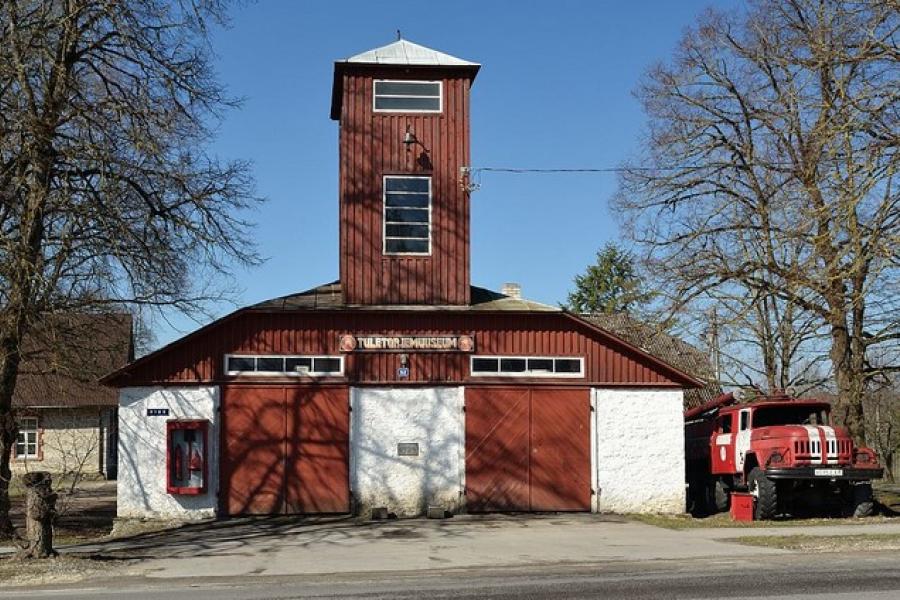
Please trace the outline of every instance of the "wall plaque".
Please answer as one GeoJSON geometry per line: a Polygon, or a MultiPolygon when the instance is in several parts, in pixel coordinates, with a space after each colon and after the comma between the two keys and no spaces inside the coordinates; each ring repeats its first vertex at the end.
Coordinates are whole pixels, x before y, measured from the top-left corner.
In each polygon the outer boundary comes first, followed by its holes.
{"type": "Polygon", "coordinates": [[[383,335],[379,334],[371,335],[355,335],[348,334],[340,336],[339,345],[341,352],[471,352],[475,350],[474,337],[467,335],[419,336],[383,335]]]}
{"type": "Polygon", "coordinates": [[[419,456],[419,447],[418,443],[398,443],[397,450],[398,456],[419,456]]]}
{"type": "Polygon", "coordinates": [[[168,408],[149,408],[145,411],[147,416],[169,416],[170,412],[168,408]]]}

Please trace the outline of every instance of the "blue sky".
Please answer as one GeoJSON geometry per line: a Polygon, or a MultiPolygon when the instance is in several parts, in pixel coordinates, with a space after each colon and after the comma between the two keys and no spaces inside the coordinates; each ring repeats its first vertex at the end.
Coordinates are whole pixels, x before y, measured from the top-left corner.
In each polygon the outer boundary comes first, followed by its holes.
{"type": "MultiPolygon", "coordinates": [[[[406,39],[483,65],[472,91],[472,162],[474,167],[591,168],[616,166],[637,149],[645,119],[632,93],[643,72],[655,62],[669,58],[683,32],[707,6],[737,6],[737,1],[683,0],[512,2],[393,2],[259,0],[236,7],[230,29],[216,31],[213,39],[220,79],[232,94],[246,98],[243,108],[228,113],[212,150],[219,156],[251,159],[259,191],[269,201],[253,215],[260,251],[267,259],[263,266],[236,275],[242,292],[231,303],[217,305],[214,316],[222,316],[239,306],[313,287],[338,278],[337,123],[328,119],[334,61],[393,41],[399,28],[406,39]]],[[[608,241],[621,238],[607,204],[616,187],[614,174],[513,175],[484,173],[481,189],[472,195],[472,283],[497,290],[506,281],[520,282],[525,297],[552,304],[564,301],[574,276],[592,262],[596,250],[608,241]]],[[[154,323],[155,346],[167,343],[202,324],[173,314],[167,321],[154,323]]]]}

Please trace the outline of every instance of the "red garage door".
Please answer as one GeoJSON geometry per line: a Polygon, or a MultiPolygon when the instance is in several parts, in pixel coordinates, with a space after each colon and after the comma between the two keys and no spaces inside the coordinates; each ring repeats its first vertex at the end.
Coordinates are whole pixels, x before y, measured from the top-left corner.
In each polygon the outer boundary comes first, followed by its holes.
{"type": "Polygon", "coordinates": [[[349,513],[349,412],[347,388],[316,388],[293,386],[223,386],[222,401],[222,416],[221,501],[223,513],[229,515],[303,513],[349,513]]]}
{"type": "Polygon", "coordinates": [[[590,477],[590,410],[589,391],[584,389],[466,388],[466,494],[468,511],[477,512],[508,511],[589,511],[591,498],[590,477]]]}

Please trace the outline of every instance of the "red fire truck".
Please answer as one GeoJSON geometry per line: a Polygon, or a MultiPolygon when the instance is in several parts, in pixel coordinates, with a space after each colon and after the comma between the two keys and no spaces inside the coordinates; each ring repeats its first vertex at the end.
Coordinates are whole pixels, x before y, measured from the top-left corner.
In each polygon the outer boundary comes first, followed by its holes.
{"type": "Polygon", "coordinates": [[[795,398],[782,393],[760,397],[749,403],[738,403],[734,395],[729,393],[685,413],[685,433],[688,497],[693,512],[710,513],[727,510],[731,491],[749,491],[754,497],[754,519],[770,519],[779,514],[826,510],[859,517],[871,515],[874,509],[871,480],[882,476],[883,470],[873,449],[855,446],[846,429],[830,425],[830,404],[820,400],[795,398]]]}

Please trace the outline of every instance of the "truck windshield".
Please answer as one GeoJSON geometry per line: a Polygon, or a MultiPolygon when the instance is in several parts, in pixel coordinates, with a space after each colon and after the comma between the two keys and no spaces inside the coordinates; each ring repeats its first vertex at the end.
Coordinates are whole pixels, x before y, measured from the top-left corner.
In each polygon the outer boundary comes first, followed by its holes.
{"type": "Polygon", "coordinates": [[[753,416],[753,427],[756,428],[779,425],[828,425],[828,410],[818,407],[797,407],[785,406],[783,407],[765,407],[757,409],[753,416]]]}

